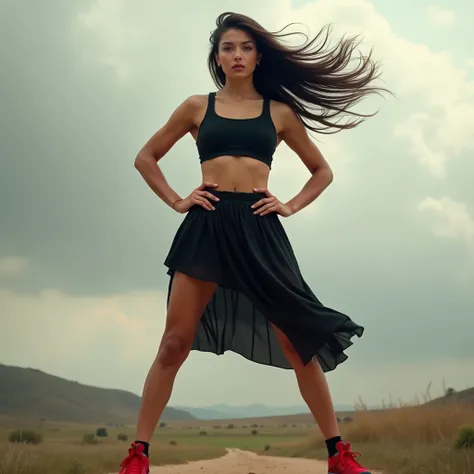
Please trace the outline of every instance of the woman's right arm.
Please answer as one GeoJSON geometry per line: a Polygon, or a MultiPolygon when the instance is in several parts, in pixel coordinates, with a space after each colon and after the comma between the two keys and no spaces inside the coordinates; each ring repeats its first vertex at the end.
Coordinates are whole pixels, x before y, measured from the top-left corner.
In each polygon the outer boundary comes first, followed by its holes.
{"type": "Polygon", "coordinates": [[[201,104],[201,98],[198,96],[190,96],[183,102],[178,107],[169,118],[165,125],[154,134],[144,145],[135,158],[134,165],[153,192],[172,208],[175,202],[182,201],[182,198],[170,187],[158,165],[158,161],[169,151],[176,142],[195,127],[195,118],[201,104]]]}

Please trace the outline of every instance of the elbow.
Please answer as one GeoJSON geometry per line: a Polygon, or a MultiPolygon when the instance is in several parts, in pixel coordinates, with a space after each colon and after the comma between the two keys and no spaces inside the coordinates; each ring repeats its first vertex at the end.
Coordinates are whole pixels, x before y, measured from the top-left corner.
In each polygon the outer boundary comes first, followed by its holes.
{"type": "Polygon", "coordinates": [[[150,159],[154,159],[152,157],[148,155],[144,155],[143,153],[138,153],[135,158],[134,163],[134,168],[140,171],[143,167],[144,164],[148,164],[150,161],[150,159]]]}
{"type": "Polygon", "coordinates": [[[324,182],[326,187],[330,185],[333,181],[334,177],[332,170],[329,166],[324,166],[316,169],[313,173],[314,175],[318,176],[318,179],[324,182]]]}
{"type": "Polygon", "coordinates": [[[327,184],[328,186],[333,182],[334,176],[332,169],[329,167],[327,167],[326,171],[325,169],[325,174],[327,178],[327,184]]]}

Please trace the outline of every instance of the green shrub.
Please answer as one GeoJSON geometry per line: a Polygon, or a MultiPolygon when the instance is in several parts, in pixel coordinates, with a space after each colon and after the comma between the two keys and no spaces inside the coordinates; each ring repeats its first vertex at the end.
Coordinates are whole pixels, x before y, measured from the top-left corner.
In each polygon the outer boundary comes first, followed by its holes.
{"type": "Polygon", "coordinates": [[[178,443],[174,440],[170,440],[169,443],[171,445],[176,446],[177,444],[178,443]]]}
{"type": "Polygon", "coordinates": [[[128,435],[123,433],[119,433],[117,436],[117,439],[120,441],[128,441],[128,435]]]}
{"type": "Polygon", "coordinates": [[[258,434],[258,430],[252,430],[251,434],[252,432],[252,436],[253,434],[254,436],[258,434]]]}
{"type": "Polygon", "coordinates": [[[99,437],[107,437],[108,435],[107,429],[105,427],[101,427],[96,430],[96,436],[99,437]]]}
{"type": "Polygon", "coordinates": [[[11,432],[9,437],[9,441],[13,443],[40,444],[43,440],[43,436],[39,433],[32,430],[16,430],[11,432]]]}
{"type": "Polygon", "coordinates": [[[474,448],[474,426],[470,425],[464,425],[460,427],[457,438],[455,440],[455,446],[457,449],[474,448]]]}

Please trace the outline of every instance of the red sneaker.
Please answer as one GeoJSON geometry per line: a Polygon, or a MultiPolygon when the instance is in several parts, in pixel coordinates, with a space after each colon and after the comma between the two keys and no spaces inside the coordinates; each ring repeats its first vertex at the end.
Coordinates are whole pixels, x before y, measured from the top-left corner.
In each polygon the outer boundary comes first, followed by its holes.
{"type": "Polygon", "coordinates": [[[336,446],[338,453],[330,458],[328,461],[328,474],[371,474],[368,470],[360,465],[355,459],[361,453],[350,452],[350,443],[343,444],[345,443],[339,441],[336,446]]]}
{"type": "Polygon", "coordinates": [[[141,443],[132,443],[129,449],[129,455],[120,463],[121,469],[119,474],[149,474],[149,459],[144,453],[143,455],[144,447],[141,443]]]}

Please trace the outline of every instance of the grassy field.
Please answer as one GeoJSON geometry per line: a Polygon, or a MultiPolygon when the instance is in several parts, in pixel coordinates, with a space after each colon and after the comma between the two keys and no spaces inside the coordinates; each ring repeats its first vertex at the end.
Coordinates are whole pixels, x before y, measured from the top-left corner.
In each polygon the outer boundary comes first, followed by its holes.
{"type": "MultiPolygon", "coordinates": [[[[432,406],[405,407],[376,412],[359,411],[353,423],[343,424],[341,430],[344,438],[351,441],[353,449],[362,453],[363,464],[373,469],[383,470],[385,474],[474,474],[474,406],[459,405],[445,406],[432,406]],[[468,449],[455,449],[455,442],[458,437],[459,428],[465,424],[473,427],[472,447],[468,449]]],[[[285,445],[273,445],[267,454],[279,456],[325,458],[324,439],[316,432],[305,440],[285,445]]]]}
{"type": "MultiPolygon", "coordinates": [[[[100,441],[95,445],[82,445],[82,439],[86,433],[94,433],[100,425],[89,425],[54,423],[43,423],[34,425],[23,425],[43,435],[44,441],[38,445],[13,444],[8,442],[8,436],[14,427],[10,424],[7,428],[0,429],[0,474],[100,474],[118,471],[118,465],[127,453],[129,441],[133,440],[135,431],[133,427],[106,427],[108,436],[104,438],[96,438],[100,441]],[[118,434],[128,435],[128,441],[117,441],[118,434]]],[[[226,446],[259,452],[263,452],[267,446],[307,439],[315,425],[273,426],[255,428],[240,419],[240,424],[231,429],[227,427],[229,423],[205,423],[199,427],[194,421],[192,426],[185,426],[181,423],[171,424],[156,430],[152,443],[150,459],[153,465],[174,464],[200,459],[214,458],[224,455],[226,446]],[[256,429],[258,434],[251,434],[256,429]]]]}
{"type": "MultiPolygon", "coordinates": [[[[405,407],[374,412],[361,410],[352,415],[354,421],[340,425],[345,439],[351,441],[355,450],[363,453],[363,463],[372,468],[383,470],[385,474],[474,474],[474,446],[469,449],[455,449],[454,444],[461,426],[467,424],[474,426],[474,407],[465,405],[439,406],[405,407]]],[[[225,447],[234,447],[277,456],[304,457],[326,459],[324,442],[314,424],[304,423],[287,423],[298,419],[279,418],[183,423],[173,423],[157,429],[152,443],[151,456],[152,465],[178,463],[196,459],[213,458],[225,454],[225,447]]],[[[133,441],[134,427],[107,427],[108,436],[95,445],[82,445],[84,433],[93,433],[100,426],[41,423],[29,427],[43,434],[44,442],[36,446],[8,443],[8,436],[13,426],[0,429],[0,474],[98,474],[118,471],[118,464],[126,453],[128,442],[116,440],[119,433],[124,433],[133,441]]]]}
{"type": "MultiPolygon", "coordinates": [[[[0,474],[97,474],[118,472],[120,462],[126,454],[127,446],[123,443],[104,442],[94,446],[83,446],[76,442],[46,442],[37,446],[13,446],[6,443],[0,446],[0,474]]],[[[225,454],[225,449],[211,446],[169,446],[157,444],[151,458],[151,462],[156,465],[181,463],[187,461],[217,457],[225,454]]]]}

